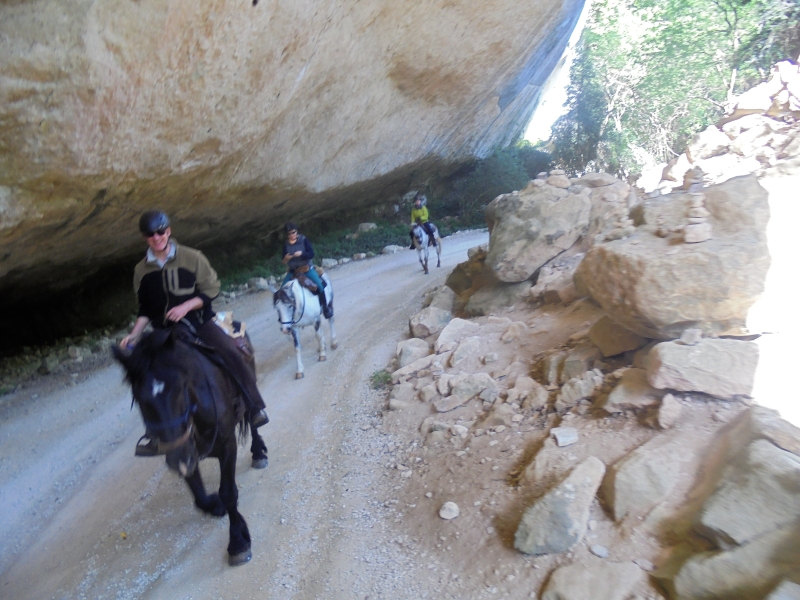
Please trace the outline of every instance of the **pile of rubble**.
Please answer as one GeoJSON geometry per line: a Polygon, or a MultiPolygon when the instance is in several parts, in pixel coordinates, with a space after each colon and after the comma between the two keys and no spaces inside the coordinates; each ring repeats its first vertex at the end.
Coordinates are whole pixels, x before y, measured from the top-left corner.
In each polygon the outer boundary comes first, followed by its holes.
{"type": "MultiPolygon", "coordinates": [[[[451,487],[440,517],[480,529],[488,497],[494,522],[503,524],[520,560],[547,574],[519,579],[542,598],[596,599],[659,598],[800,598],[800,430],[752,398],[759,356],[758,331],[747,330],[747,313],[763,292],[770,262],[766,234],[771,200],[751,168],[733,178],[716,176],[723,150],[735,153],[738,167],[752,159],[774,176],[799,170],[797,65],[780,63],[769,86],[770,104],[757,113],[735,112],[719,126],[715,144],[708,143],[709,129],[691,143],[677,192],[646,195],[603,173],[570,179],[561,170],[542,174],[523,190],[498,197],[487,208],[490,244],[474,248],[410,321],[410,339],[399,343],[386,419],[418,427],[425,452],[420,478],[444,465],[466,478],[466,485],[451,487]]],[[[482,534],[472,541],[489,548],[493,541],[482,534]]],[[[402,477],[413,482],[414,467],[404,467],[402,477]]]]}

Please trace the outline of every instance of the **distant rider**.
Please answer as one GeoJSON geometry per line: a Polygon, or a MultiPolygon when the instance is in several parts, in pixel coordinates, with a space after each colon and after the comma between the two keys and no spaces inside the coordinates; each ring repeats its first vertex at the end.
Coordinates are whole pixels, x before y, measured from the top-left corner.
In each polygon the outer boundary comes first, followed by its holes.
{"type": "Polygon", "coordinates": [[[317,292],[323,315],[327,318],[331,318],[332,313],[328,305],[324,290],[326,286],[317,272],[312,262],[315,255],[313,248],[308,238],[298,233],[297,227],[292,221],[285,223],[284,230],[287,236],[282,251],[282,263],[287,265],[288,269],[282,283],[284,285],[299,274],[303,274],[311,280],[317,287],[317,292]]]}
{"type": "Polygon", "coordinates": [[[430,240],[434,239],[434,232],[429,221],[429,213],[426,204],[428,199],[423,195],[419,193],[415,195],[413,207],[411,213],[411,223],[412,229],[409,234],[412,239],[411,249],[414,249],[413,236],[413,226],[416,224],[420,224],[425,230],[430,240]]]}
{"type": "Polygon", "coordinates": [[[130,334],[121,341],[120,346],[124,349],[135,346],[148,323],[157,328],[166,328],[182,322],[203,342],[214,349],[242,391],[248,419],[252,428],[256,429],[268,422],[264,402],[257,387],[255,375],[247,365],[242,354],[233,341],[213,320],[215,315],[211,305],[221,289],[216,273],[202,252],[179,244],[171,238],[170,220],[164,212],[152,209],[141,216],[139,226],[148,246],[146,257],[136,265],[134,273],[134,289],[139,305],[138,316],[130,334]]]}

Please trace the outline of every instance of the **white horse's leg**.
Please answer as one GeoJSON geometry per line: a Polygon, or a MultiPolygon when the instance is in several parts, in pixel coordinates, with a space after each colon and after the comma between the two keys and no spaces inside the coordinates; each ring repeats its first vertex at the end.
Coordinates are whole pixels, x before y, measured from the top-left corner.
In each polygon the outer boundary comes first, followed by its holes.
{"type": "Polygon", "coordinates": [[[437,267],[441,267],[441,261],[440,261],[442,249],[442,245],[441,238],[437,238],[436,240],[437,262],[437,267]]]}
{"type": "Polygon", "coordinates": [[[292,335],[294,343],[296,358],[296,373],[295,378],[300,379],[304,377],[304,369],[301,356],[301,347],[299,339],[299,334],[298,329],[292,328],[292,335]]]}
{"type": "Polygon", "coordinates": [[[319,346],[319,361],[322,362],[326,361],[326,343],[324,333],[324,331],[321,326],[321,318],[318,317],[314,324],[315,333],[319,346]]]}
{"type": "Polygon", "coordinates": [[[335,350],[338,346],[338,341],[337,336],[335,330],[334,321],[334,317],[329,318],[331,319],[327,319],[329,325],[331,338],[331,348],[335,350]]]}

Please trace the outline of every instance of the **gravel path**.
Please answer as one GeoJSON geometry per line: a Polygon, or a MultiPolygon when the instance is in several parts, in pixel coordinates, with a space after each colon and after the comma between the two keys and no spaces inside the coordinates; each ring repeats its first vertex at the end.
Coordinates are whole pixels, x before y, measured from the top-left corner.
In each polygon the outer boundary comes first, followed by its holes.
{"type": "MultiPolygon", "coordinates": [[[[486,232],[468,232],[445,239],[442,267],[425,276],[411,251],[352,263],[330,270],[335,289],[339,348],[328,353],[327,363],[317,363],[313,331],[303,332],[306,379],[294,381],[294,353],[289,338],[280,334],[269,293],[250,294],[225,307],[246,321],[257,352],[259,386],[267,402],[271,423],[261,430],[270,449],[270,467],[262,471],[250,469],[249,453],[243,447],[238,462],[239,506],[249,525],[253,541],[253,560],[245,566],[230,569],[226,563],[227,520],[208,517],[195,510],[187,486],[158,459],[135,459],[132,448],[143,431],[138,411],[130,411],[130,392],[122,383],[121,369],[112,363],[65,385],[47,379],[3,399],[0,416],[0,598],[34,598],[402,598],[451,597],[439,591],[445,576],[436,557],[419,558],[415,541],[404,532],[404,507],[398,506],[396,479],[386,473],[405,443],[384,429],[380,415],[386,399],[368,386],[373,372],[388,365],[398,340],[404,337],[409,316],[419,310],[424,292],[441,283],[456,264],[466,259],[466,249],[488,240],[486,232]]],[[[218,485],[218,467],[211,460],[201,466],[209,488],[218,485]]],[[[470,597],[463,590],[452,597],[470,597]]]]}

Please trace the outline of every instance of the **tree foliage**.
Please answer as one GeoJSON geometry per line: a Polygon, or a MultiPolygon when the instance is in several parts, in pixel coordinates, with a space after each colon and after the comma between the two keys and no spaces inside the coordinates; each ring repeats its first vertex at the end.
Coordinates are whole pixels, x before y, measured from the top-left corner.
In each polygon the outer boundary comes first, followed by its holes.
{"type": "Polygon", "coordinates": [[[691,135],[719,118],[734,102],[736,95],[765,79],[772,64],[782,58],[796,58],[800,48],[800,0],[595,0],[571,70],[566,113],[553,127],[553,155],[557,163],[572,173],[600,169],[622,174],[638,169],[647,157],[666,161],[682,152],[691,135]]]}

